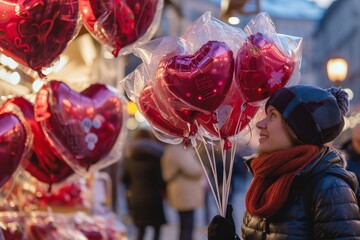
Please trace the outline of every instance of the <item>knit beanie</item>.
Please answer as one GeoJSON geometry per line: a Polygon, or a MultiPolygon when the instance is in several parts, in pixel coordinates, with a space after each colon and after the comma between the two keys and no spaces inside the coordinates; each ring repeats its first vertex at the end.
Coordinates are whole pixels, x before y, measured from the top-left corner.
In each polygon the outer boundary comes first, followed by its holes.
{"type": "Polygon", "coordinates": [[[344,117],[349,111],[349,105],[348,94],[340,88],[333,87],[326,90],[318,87],[306,85],[295,85],[297,86],[284,87],[275,92],[268,100],[265,107],[266,109],[270,105],[277,109],[294,132],[301,143],[306,144],[322,145],[335,139],[341,132],[344,126],[344,117]]]}

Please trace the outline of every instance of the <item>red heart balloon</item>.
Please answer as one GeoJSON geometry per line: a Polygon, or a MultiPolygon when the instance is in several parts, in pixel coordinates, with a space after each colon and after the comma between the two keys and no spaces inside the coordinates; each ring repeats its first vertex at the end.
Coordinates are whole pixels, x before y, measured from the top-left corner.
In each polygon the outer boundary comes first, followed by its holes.
{"type": "Polygon", "coordinates": [[[286,55],[278,48],[274,42],[265,35],[259,32],[248,37],[248,39],[239,50],[237,54],[235,68],[235,79],[245,100],[246,101],[251,103],[266,99],[270,96],[277,90],[283,87],[287,83],[291,76],[295,66],[295,61],[286,55]]]}
{"type": "Polygon", "coordinates": [[[216,129],[212,121],[212,116],[207,114],[203,114],[197,119],[200,125],[204,127],[208,132],[217,137],[219,136],[219,130],[221,138],[225,140],[225,150],[232,146],[228,143],[228,137],[233,136],[241,132],[249,123],[253,119],[259,108],[260,107],[249,105],[243,106],[244,102],[245,102],[242,98],[238,88],[232,86],[226,99],[218,109],[216,113],[219,121],[219,127],[216,129]]]}
{"type": "Polygon", "coordinates": [[[147,86],[141,91],[139,99],[139,106],[141,111],[145,117],[151,124],[154,128],[159,130],[170,135],[182,138],[186,137],[188,129],[186,122],[183,121],[178,118],[173,113],[157,96],[154,91],[151,85],[147,86]]]}
{"type": "Polygon", "coordinates": [[[10,112],[1,112],[0,115],[0,188],[7,182],[17,169],[22,161],[27,148],[32,146],[27,146],[27,134],[26,129],[20,119],[14,114],[10,112]]]}
{"type": "Polygon", "coordinates": [[[159,66],[157,74],[157,78],[174,96],[195,109],[205,112],[213,112],[222,103],[231,84],[232,80],[234,64],[233,53],[224,42],[209,41],[200,48],[194,55],[174,56],[169,59],[163,59],[159,66]]]}
{"type": "Polygon", "coordinates": [[[113,55],[116,57],[122,48],[133,43],[145,34],[153,21],[157,8],[158,0],[101,0],[103,1],[95,0],[79,0],[80,4],[80,10],[82,14],[82,18],[85,26],[90,33],[101,43],[114,48],[113,55]]]}
{"type": "Polygon", "coordinates": [[[182,102],[170,93],[165,87],[160,84],[162,83],[157,83],[156,91],[157,92],[153,94],[156,96],[154,100],[157,106],[159,106],[159,104],[163,103],[162,105],[166,106],[165,111],[169,109],[172,113],[183,121],[192,124],[194,124],[194,122],[197,117],[201,112],[198,111],[193,109],[188,105],[182,102]]]}
{"type": "Polygon", "coordinates": [[[78,0],[62,0],[64,1],[53,0],[45,1],[37,0],[27,1],[29,0],[9,1],[4,0],[0,2],[1,15],[0,28],[0,50],[6,55],[12,58],[16,61],[38,72],[42,77],[41,68],[48,66],[55,61],[64,50],[69,42],[77,32],[77,27],[79,15],[78,0]]]}
{"type": "Polygon", "coordinates": [[[33,176],[41,182],[48,183],[50,188],[53,183],[57,183],[62,181],[74,173],[72,169],[62,158],[60,153],[58,152],[56,148],[53,148],[47,139],[38,122],[35,121],[34,116],[34,108],[32,103],[22,97],[14,97],[5,102],[3,106],[7,106],[7,104],[14,104],[18,106],[21,110],[23,114],[30,126],[34,136],[33,143],[33,154],[30,160],[26,166],[26,170],[33,176]]]}
{"type": "Polygon", "coordinates": [[[57,81],[51,81],[44,85],[37,95],[34,108],[36,121],[40,122],[42,128],[52,145],[56,147],[70,166],[81,174],[83,169],[88,170],[91,165],[99,162],[105,157],[113,147],[121,131],[123,119],[123,103],[117,93],[105,85],[95,83],[80,93],[74,91],[68,87],[65,83],[57,81]]]}

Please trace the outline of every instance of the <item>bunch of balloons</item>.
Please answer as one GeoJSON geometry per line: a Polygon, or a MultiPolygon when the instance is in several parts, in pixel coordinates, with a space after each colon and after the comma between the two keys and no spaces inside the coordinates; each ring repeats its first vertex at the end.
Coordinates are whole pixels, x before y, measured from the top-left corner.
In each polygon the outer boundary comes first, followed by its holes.
{"type": "Polygon", "coordinates": [[[16,178],[15,172],[21,167],[26,176],[30,176],[47,185],[50,191],[53,184],[60,183],[75,173],[85,177],[117,161],[121,158],[127,132],[125,125],[127,118],[127,100],[119,94],[115,88],[101,84],[93,84],[80,93],[70,89],[64,82],[53,80],[46,83],[38,93],[34,104],[22,97],[11,98],[4,103],[0,110],[0,127],[2,136],[0,138],[1,153],[0,188],[11,178],[16,178]]]}
{"type": "Polygon", "coordinates": [[[21,69],[35,77],[39,76],[42,78],[46,77],[43,70],[54,65],[66,48],[78,34],[83,25],[99,43],[105,46],[112,52],[114,56],[129,54],[138,41],[148,41],[155,33],[159,25],[163,6],[163,0],[104,0],[100,1],[90,0],[33,0],[29,1],[21,0],[0,0],[0,6],[1,12],[0,31],[1,35],[0,40],[0,51],[20,64],[21,69]]]}
{"type": "MultiPolygon", "coordinates": [[[[143,60],[142,64],[121,82],[125,89],[130,99],[136,103],[142,113],[151,125],[157,137],[166,143],[177,144],[183,141],[186,148],[191,145],[197,149],[201,143],[206,146],[213,145],[213,141],[220,141],[223,149],[223,160],[225,166],[226,154],[230,154],[230,162],[234,159],[237,140],[250,131],[253,120],[260,106],[277,90],[287,85],[296,84],[299,80],[301,55],[300,51],[301,39],[297,37],[277,34],[273,24],[268,15],[264,13],[260,14],[246,26],[245,31],[228,25],[214,18],[207,12],[192,24],[186,32],[180,37],[165,37],[156,39],[135,48],[135,54],[143,60]]],[[[218,200],[219,210],[224,214],[226,206],[226,200],[218,200]]],[[[212,169],[215,165],[212,153],[207,153],[212,169]]],[[[230,184],[223,184],[228,188],[230,184]]]]}

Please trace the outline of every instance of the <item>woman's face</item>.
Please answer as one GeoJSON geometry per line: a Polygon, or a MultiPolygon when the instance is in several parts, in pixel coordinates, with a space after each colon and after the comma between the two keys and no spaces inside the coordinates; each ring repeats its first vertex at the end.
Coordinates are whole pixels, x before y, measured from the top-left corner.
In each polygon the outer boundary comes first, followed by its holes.
{"type": "Polygon", "coordinates": [[[261,154],[266,154],[271,153],[275,151],[287,149],[293,146],[293,144],[290,138],[286,133],[282,116],[274,107],[270,105],[266,111],[266,117],[258,122],[257,122],[256,126],[260,131],[259,145],[258,152],[261,154]]]}

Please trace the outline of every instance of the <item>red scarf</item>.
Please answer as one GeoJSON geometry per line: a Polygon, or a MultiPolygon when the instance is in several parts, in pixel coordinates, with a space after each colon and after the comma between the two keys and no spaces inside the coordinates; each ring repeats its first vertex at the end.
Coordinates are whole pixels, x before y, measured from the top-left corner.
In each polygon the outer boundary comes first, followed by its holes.
{"type": "Polygon", "coordinates": [[[317,157],[320,152],[320,147],[313,145],[299,145],[286,150],[277,151],[269,154],[257,157],[251,161],[251,165],[254,175],[254,177],[247,193],[245,201],[247,210],[253,215],[267,218],[275,214],[283,205],[287,199],[291,186],[296,174],[317,157]]]}

